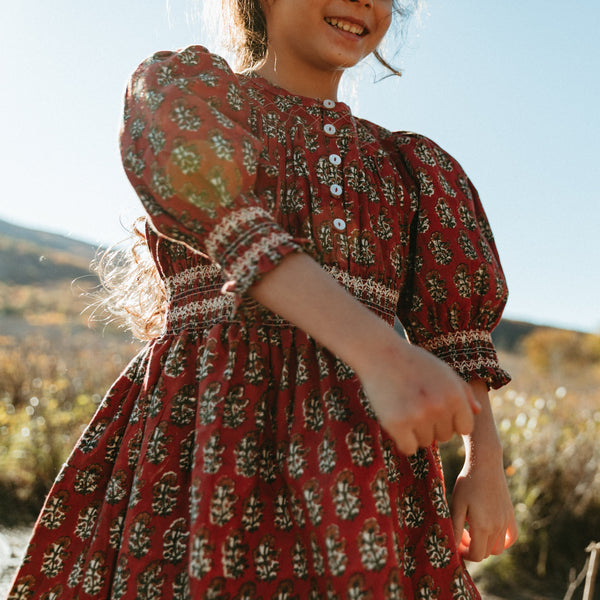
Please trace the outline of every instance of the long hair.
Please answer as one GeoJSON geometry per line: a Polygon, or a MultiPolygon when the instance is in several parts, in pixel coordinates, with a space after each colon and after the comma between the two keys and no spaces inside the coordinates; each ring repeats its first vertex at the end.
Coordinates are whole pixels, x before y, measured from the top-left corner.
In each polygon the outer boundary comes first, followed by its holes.
{"type": "Polygon", "coordinates": [[[166,295],[165,288],[150,254],[144,231],[145,217],[140,217],[134,222],[127,240],[100,253],[90,266],[100,279],[100,290],[87,294],[91,299],[91,319],[109,322],[115,322],[121,327],[130,331],[139,340],[150,340],[158,336],[164,331],[166,319],[166,295]]]}

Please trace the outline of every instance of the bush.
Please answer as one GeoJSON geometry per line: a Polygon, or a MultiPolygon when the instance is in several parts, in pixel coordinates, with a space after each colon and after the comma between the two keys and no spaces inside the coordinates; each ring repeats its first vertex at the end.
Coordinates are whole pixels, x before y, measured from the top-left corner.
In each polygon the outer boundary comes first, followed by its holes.
{"type": "Polygon", "coordinates": [[[120,340],[104,339],[92,334],[62,339],[59,345],[52,344],[48,338],[33,337],[17,342],[4,340],[4,346],[0,346],[0,512],[2,523],[10,525],[30,522],[36,518],[46,495],[61,467],[101,400],[101,396],[116,377],[136,348],[120,340]],[[103,355],[108,357],[103,361],[97,358],[103,355]]]}

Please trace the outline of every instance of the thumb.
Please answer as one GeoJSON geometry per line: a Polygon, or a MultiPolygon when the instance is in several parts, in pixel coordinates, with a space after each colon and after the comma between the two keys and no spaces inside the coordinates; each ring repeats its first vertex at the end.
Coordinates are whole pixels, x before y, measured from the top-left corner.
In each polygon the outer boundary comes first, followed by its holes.
{"type": "Polygon", "coordinates": [[[457,547],[462,551],[465,544],[465,528],[467,516],[467,506],[464,502],[456,501],[454,497],[452,500],[451,514],[455,540],[457,547]]]}

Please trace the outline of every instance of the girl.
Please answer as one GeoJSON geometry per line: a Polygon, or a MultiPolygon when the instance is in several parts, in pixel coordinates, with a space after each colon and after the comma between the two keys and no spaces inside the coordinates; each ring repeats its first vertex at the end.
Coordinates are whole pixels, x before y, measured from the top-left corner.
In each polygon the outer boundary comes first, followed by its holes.
{"type": "Polygon", "coordinates": [[[392,0],[231,0],[231,13],[243,36],[243,73],[235,74],[223,60],[200,47],[156,54],[136,70],[127,89],[121,147],[125,170],[148,213],[146,237],[167,295],[165,328],[134,361],[109,392],[51,491],[9,598],[213,599],[338,599],[479,598],[463,562],[502,552],[515,539],[515,524],[502,470],[502,456],[486,392],[507,382],[489,338],[506,301],[506,289],[493,240],[476,192],[456,161],[427,138],[406,132],[393,133],[355,117],[336,97],[341,73],[377,49],[392,21],[392,0]],[[465,435],[467,459],[448,508],[436,445],[457,433],[465,435]],[[397,315],[412,344],[395,335],[392,325],[397,315]]]}

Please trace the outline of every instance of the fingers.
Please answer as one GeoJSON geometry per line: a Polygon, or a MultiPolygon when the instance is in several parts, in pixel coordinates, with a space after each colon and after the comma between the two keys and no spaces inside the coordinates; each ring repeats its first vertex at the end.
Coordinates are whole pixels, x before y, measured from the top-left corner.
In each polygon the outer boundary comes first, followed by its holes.
{"type": "Polygon", "coordinates": [[[495,539],[489,551],[489,554],[498,555],[504,551],[505,547],[506,534],[506,530],[499,534],[495,539]]]}
{"type": "Polygon", "coordinates": [[[407,455],[413,454],[421,447],[429,447],[434,441],[445,442],[451,439],[455,432],[465,436],[472,431],[474,424],[473,415],[465,405],[455,415],[443,414],[436,418],[431,416],[418,422],[405,422],[403,427],[395,429],[392,434],[400,451],[407,455]]]}
{"type": "Polygon", "coordinates": [[[464,528],[457,546],[459,554],[464,558],[468,560],[466,556],[468,553],[471,542],[471,538],[468,530],[464,528]]]}
{"type": "Polygon", "coordinates": [[[419,442],[414,432],[408,428],[395,433],[394,437],[396,445],[401,452],[406,455],[409,456],[416,453],[419,447],[419,442]]]}
{"type": "Polygon", "coordinates": [[[440,442],[445,442],[451,439],[455,433],[453,424],[453,420],[445,419],[444,421],[436,423],[434,429],[434,439],[440,442]]]}
{"type": "Polygon", "coordinates": [[[504,543],[504,549],[511,547],[515,542],[518,536],[518,531],[516,521],[513,513],[509,521],[509,525],[506,532],[504,543]]]}
{"type": "Polygon", "coordinates": [[[505,550],[514,544],[517,538],[517,528],[513,518],[509,523],[491,533],[472,527],[470,531],[465,529],[462,534],[458,546],[458,550],[465,560],[475,562],[479,562],[491,555],[500,555],[505,550]]]}
{"type": "Polygon", "coordinates": [[[426,447],[435,441],[444,442],[450,440],[454,434],[467,435],[471,433],[474,427],[474,410],[480,411],[482,409],[468,385],[462,384],[452,400],[448,399],[447,404],[438,406],[428,414],[421,416],[421,422],[412,426],[420,447],[426,447]]]}
{"type": "Polygon", "coordinates": [[[460,408],[453,416],[453,428],[455,432],[461,435],[469,435],[473,431],[474,425],[474,416],[472,411],[470,411],[466,406],[460,408]]]}
{"type": "Polygon", "coordinates": [[[463,534],[459,547],[459,551],[465,560],[468,560],[474,562],[479,562],[488,557],[491,553],[492,548],[494,547],[495,537],[490,544],[490,537],[477,529],[471,528],[470,531],[465,530],[466,535],[463,534]]]}
{"type": "Polygon", "coordinates": [[[473,414],[476,415],[480,413],[482,409],[481,405],[476,398],[470,386],[466,385],[465,386],[467,396],[467,400],[473,414]]]}

